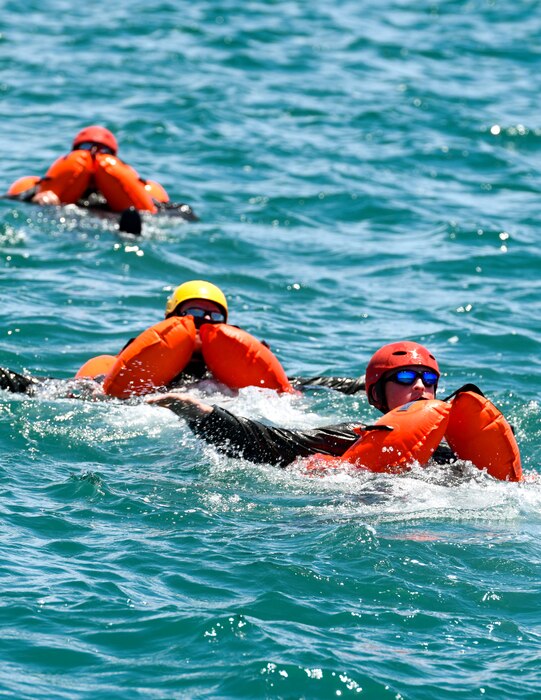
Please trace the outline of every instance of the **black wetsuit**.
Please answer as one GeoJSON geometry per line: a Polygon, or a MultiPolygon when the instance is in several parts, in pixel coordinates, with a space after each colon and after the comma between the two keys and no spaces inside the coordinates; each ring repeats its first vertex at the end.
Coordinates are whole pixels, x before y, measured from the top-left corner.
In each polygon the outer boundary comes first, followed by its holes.
{"type": "Polygon", "coordinates": [[[352,395],[365,390],[365,378],[364,375],[358,378],[344,377],[316,376],[308,378],[298,377],[288,377],[289,380],[293,387],[298,389],[318,387],[333,389],[334,390],[347,395],[352,395]]]}
{"type": "Polygon", "coordinates": [[[28,377],[5,368],[0,368],[0,389],[2,389],[14,393],[33,394],[33,388],[44,382],[45,378],[28,377]]]}
{"type": "MultiPolygon", "coordinates": [[[[222,408],[215,406],[212,412],[195,418],[189,417],[185,418],[189,426],[195,434],[214,446],[221,452],[231,457],[241,457],[254,463],[266,463],[285,467],[299,457],[305,457],[318,453],[339,457],[360,438],[354,429],[362,426],[358,421],[325,426],[307,430],[296,430],[273,427],[254,420],[237,416],[222,408]]],[[[454,459],[454,453],[444,444],[440,444],[432,458],[439,463],[448,463],[454,459]]]]}

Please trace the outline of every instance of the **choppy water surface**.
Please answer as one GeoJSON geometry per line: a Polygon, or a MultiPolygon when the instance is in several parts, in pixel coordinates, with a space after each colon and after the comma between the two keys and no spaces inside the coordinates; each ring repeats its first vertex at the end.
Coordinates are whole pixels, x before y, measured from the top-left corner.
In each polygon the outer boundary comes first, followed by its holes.
{"type": "MultiPolygon", "coordinates": [[[[8,698],[200,697],[535,698],[539,692],[541,482],[539,477],[540,293],[538,248],[541,129],[538,112],[540,10],[534,2],[341,2],[337,7],[301,2],[106,3],[77,7],[61,0],[5,4],[1,30],[3,189],[23,174],[41,174],[85,123],[104,123],[120,138],[120,155],[144,175],[161,181],[174,200],[189,202],[202,219],[198,224],[148,218],[141,240],[119,235],[114,222],[71,211],[0,201],[1,314],[0,365],[66,379],[92,354],[117,353],[127,340],[161,318],[169,289],[189,278],[209,278],[230,297],[231,321],[268,340],[290,374],[359,374],[379,344],[404,337],[422,340],[436,352],[443,370],[442,396],[470,380],[480,385],[515,425],[527,480],[521,484],[499,483],[472,469],[459,477],[438,466],[397,476],[339,474],[310,479],[300,467],[285,471],[218,456],[169,412],[144,406],[73,401],[46,391],[37,398],[1,394],[2,575],[0,690],[8,698]]],[[[245,415],[299,428],[374,415],[363,398],[318,391],[291,398],[249,388],[236,397],[215,394],[209,399],[245,415]]]]}

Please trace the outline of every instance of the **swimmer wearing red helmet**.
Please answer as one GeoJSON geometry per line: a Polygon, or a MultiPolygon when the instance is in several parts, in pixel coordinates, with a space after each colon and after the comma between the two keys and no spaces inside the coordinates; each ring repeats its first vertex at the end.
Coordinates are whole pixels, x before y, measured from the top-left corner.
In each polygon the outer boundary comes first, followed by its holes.
{"type": "Polygon", "coordinates": [[[154,181],[141,178],[137,172],[118,157],[118,143],[114,134],[102,125],[89,125],[80,130],[73,139],[71,152],[57,159],[49,168],[43,177],[28,176],[20,178],[11,185],[5,197],[38,204],[55,206],[73,204],[98,212],[115,212],[121,214],[119,229],[135,234],[140,234],[142,224],[139,212],[164,213],[191,221],[198,220],[193,211],[187,204],[170,202],[168,194],[160,184],[154,181]]]}
{"type": "MultiPolygon", "coordinates": [[[[383,438],[376,444],[397,445],[389,449],[378,448],[377,464],[359,463],[360,468],[385,472],[379,462],[389,454],[389,471],[393,470],[394,451],[404,445],[403,436],[407,435],[412,445],[422,445],[426,437],[435,433],[433,419],[443,426],[440,435],[448,438],[455,452],[437,436],[428,454],[436,463],[451,464],[460,459],[471,462],[497,479],[515,481],[522,480],[519,451],[510,426],[492,403],[473,385],[466,385],[455,392],[452,403],[435,401],[440,372],[436,357],[424,346],[408,340],[384,345],[371,357],[366,370],[366,392],[369,403],[388,416],[389,423],[411,426],[413,432],[390,432],[394,437],[385,444],[383,438]],[[426,409],[417,410],[419,402],[427,400],[426,409]],[[429,417],[429,422],[415,422],[421,415],[429,417]],[[426,425],[427,432],[418,433],[418,425],[426,425]],[[469,425],[479,426],[472,434],[469,425]],[[443,424],[437,414],[446,416],[443,424]]],[[[163,396],[147,398],[147,403],[167,408],[185,419],[194,433],[227,455],[240,457],[256,463],[269,463],[284,467],[300,457],[313,457],[323,463],[330,458],[344,458],[344,464],[358,464],[350,461],[351,449],[376,443],[370,436],[396,430],[381,419],[375,425],[363,426],[357,421],[307,430],[293,430],[268,426],[256,421],[234,415],[222,408],[208,405],[186,394],[169,393],[163,396]]]]}

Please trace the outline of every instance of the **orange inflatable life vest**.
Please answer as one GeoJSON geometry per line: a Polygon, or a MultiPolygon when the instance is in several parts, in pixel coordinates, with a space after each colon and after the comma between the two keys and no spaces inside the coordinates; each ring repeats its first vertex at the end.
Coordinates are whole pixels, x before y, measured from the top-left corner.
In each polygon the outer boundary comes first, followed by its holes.
{"type": "Polygon", "coordinates": [[[450,406],[444,402],[436,399],[411,402],[396,408],[381,417],[372,428],[361,429],[361,438],[343,454],[341,459],[366,468],[374,472],[402,472],[414,461],[424,464],[429,460],[443,438],[449,418],[450,406]]]}
{"type": "Polygon", "coordinates": [[[77,150],[59,158],[51,165],[46,174],[41,180],[39,186],[39,192],[52,191],[57,195],[61,203],[65,204],[76,203],[83,195],[90,185],[94,167],[92,156],[90,152],[82,150],[77,150]]]}
{"type": "Polygon", "coordinates": [[[117,359],[117,356],[109,355],[104,354],[91,358],[82,365],[75,375],[75,378],[90,378],[95,379],[99,377],[107,375],[112,368],[117,359]]]}
{"type": "Polygon", "coordinates": [[[41,179],[39,176],[25,176],[18,179],[11,184],[7,192],[7,196],[16,196],[21,194],[29,190],[38,185],[41,179]]]}
{"type": "Polygon", "coordinates": [[[166,191],[161,184],[155,181],[146,179],[145,183],[144,188],[150,195],[152,199],[158,202],[162,203],[166,203],[170,201],[170,199],[166,191]]]}
{"type": "Polygon", "coordinates": [[[522,471],[519,449],[510,426],[499,410],[485,397],[471,391],[464,391],[457,394],[452,400],[448,426],[445,433],[445,437],[458,458],[471,461],[478,469],[484,469],[497,480],[522,481],[522,471]]]}
{"type": "Polygon", "coordinates": [[[141,211],[156,213],[157,209],[152,198],[152,187],[149,192],[145,187],[145,182],[132,167],[122,161],[118,157],[108,154],[98,153],[95,157],[95,169],[94,176],[97,187],[106,199],[109,206],[113,211],[120,212],[132,206],[141,211]]]}
{"type": "Polygon", "coordinates": [[[157,387],[166,385],[183,370],[191,357],[195,346],[196,332],[192,317],[172,317],[159,322],[143,332],[119,354],[113,366],[105,377],[103,388],[106,394],[120,398],[127,398],[133,395],[141,395],[151,392],[157,387]]]}
{"type": "Polygon", "coordinates": [[[227,324],[204,324],[200,329],[203,357],[207,366],[215,378],[220,382],[233,389],[238,389],[250,386],[263,387],[290,393],[294,391],[279,361],[270,349],[246,331],[227,324]]]}
{"type": "Polygon", "coordinates": [[[8,196],[15,197],[37,186],[39,193],[50,191],[55,193],[62,204],[76,204],[83,196],[87,189],[95,185],[105,198],[111,210],[119,213],[132,206],[141,211],[157,212],[156,202],[164,203],[169,202],[169,196],[161,184],[152,180],[143,180],[133,168],[114,156],[108,154],[98,153],[93,156],[89,150],[75,150],[57,159],[51,166],[43,178],[36,176],[25,176],[12,183],[7,192],[8,196]]]}

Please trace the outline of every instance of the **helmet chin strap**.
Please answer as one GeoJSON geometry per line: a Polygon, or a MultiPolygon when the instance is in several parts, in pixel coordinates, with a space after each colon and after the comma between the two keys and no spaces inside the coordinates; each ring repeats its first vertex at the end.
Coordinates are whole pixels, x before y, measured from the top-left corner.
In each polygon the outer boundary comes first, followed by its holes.
{"type": "Polygon", "coordinates": [[[372,400],[377,402],[377,405],[373,404],[379,411],[385,414],[389,410],[385,394],[385,380],[381,377],[371,389],[371,395],[372,400]]]}

